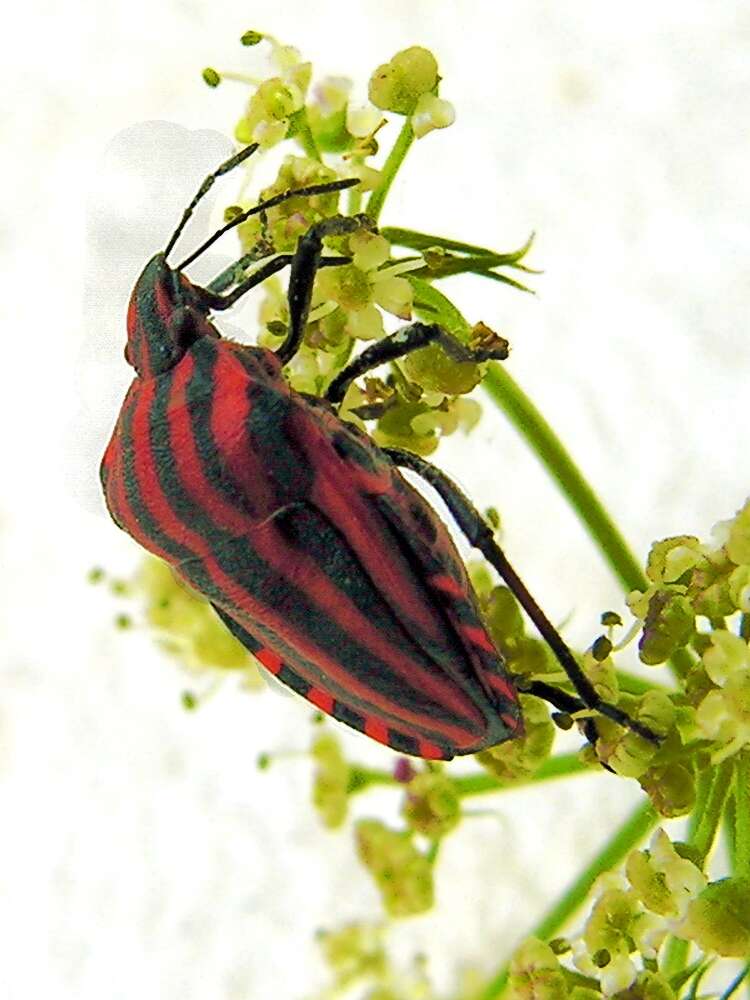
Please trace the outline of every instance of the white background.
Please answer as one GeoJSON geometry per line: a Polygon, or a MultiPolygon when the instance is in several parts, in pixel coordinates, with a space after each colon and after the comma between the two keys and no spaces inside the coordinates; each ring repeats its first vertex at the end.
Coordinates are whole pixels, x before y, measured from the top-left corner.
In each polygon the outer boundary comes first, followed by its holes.
{"type": "MultiPolygon", "coordinates": [[[[146,257],[159,247],[189,193],[224,147],[215,135],[175,164],[154,145],[165,132],[138,124],[154,119],[230,134],[244,97],[236,84],[210,91],[199,79],[203,65],[242,69],[258,58],[236,42],[248,27],[268,31],[301,49],[319,74],[348,74],[363,90],[371,69],[405,46],[419,43],[434,50],[458,123],[417,143],[390,198],[382,220],[510,250],[535,229],[536,299],[471,279],[449,287],[471,319],[483,319],[512,339],[510,369],[555,426],[641,556],[654,538],[682,532],[702,533],[740,507],[748,491],[746,431],[750,254],[747,109],[750,104],[750,14],[740,2],[681,3],[429,2],[158,2],[45,4],[16,5],[7,40],[0,238],[3,322],[0,415],[2,421],[0,793],[3,819],[0,864],[0,998],[94,999],[303,998],[324,981],[312,933],[379,913],[375,891],[354,861],[350,833],[326,834],[310,812],[308,762],[291,759],[260,775],[253,766],[258,751],[306,746],[309,711],[292,698],[244,695],[229,686],[195,715],[178,706],[184,679],[144,636],[113,631],[114,600],[84,583],[94,563],[125,575],[138,564],[138,550],[105,518],[95,492],[98,461],[129,375],[122,359],[126,293],[146,257]]],[[[638,800],[638,788],[604,775],[480,803],[494,812],[467,823],[445,847],[438,874],[439,909],[398,929],[404,955],[423,949],[446,989],[464,962],[492,970],[576,869],[638,800]]],[[[506,423],[492,413],[471,440],[452,439],[438,457],[480,504],[495,503],[503,514],[508,551],[548,612],[577,644],[591,641],[602,609],[621,606],[621,593],[553,487],[506,423]]],[[[387,765],[390,755],[354,736],[346,743],[359,758],[387,765]]],[[[362,800],[357,809],[392,815],[393,798],[362,800]]],[[[241,323],[252,330],[252,302],[241,323]]]]}

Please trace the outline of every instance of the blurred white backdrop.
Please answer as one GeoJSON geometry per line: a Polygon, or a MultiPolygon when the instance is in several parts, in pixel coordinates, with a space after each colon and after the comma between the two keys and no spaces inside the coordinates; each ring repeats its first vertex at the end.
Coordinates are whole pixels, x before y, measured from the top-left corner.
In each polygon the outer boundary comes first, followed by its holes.
{"type": "MultiPolygon", "coordinates": [[[[0,240],[4,344],[0,399],[3,438],[0,756],[3,846],[0,862],[0,996],[88,999],[305,998],[324,981],[313,930],[378,914],[377,894],[355,862],[349,833],[325,834],[309,808],[309,764],[293,759],[261,775],[254,766],[258,751],[306,746],[309,711],[293,698],[243,695],[230,685],[194,715],[178,704],[184,679],[143,634],[114,631],[112,598],[84,582],[94,563],[125,576],[136,566],[140,553],[105,517],[96,491],[98,461],[130,374],[122,359],[126,295],[144,260],[158,247],[196,184],[224,151],[244,98],[236,84],[209,90],[199,78],[202,67],[249,68],[256,56],[237,42],[248,27],[269,32],[301,49],[318,75],[350,75],[363,96],[370,71],[400,49],[418,43],[434,50],[458,122],[414,145],[382,220],[502,249],[517,247],[533,228],[536,299],[470,278],[451,287],[466,312],[508,335],[514,348],[508,367],[551,421],[641,557],[654,538],[685,532],[702,533],[737,509],[750,491],[746,442],[750,232],[747,109],[750,104],[750,12],[738,1],[627,4],[434,0],[243,4],[229,0],[32,3],[17,7],[4,60],[7,74],[0,240]],[[172,140],[190,152],[171,163],[172,140]],[[215,132],[186,138],[175,127],[215,132]]],[[[446,989],[463,962],[492,969],[638,797],[638,789],[603,775],[486,802],[495,813],[473,820],[444,848],[435,913],[410,921],[399,934],[404,955],[423,950],[446,989]]],[[[487,407],[484,425],[470,440],[451,438],[436,456],[481,505],[496,504],[503,514],[507,549],[551,618],[564,621],[572,642],[590,642],[601,610],[621,606],[622,594],[564,503],[511,429],[487,407]]],[[[346,745],[362,759],[387,765],[390,755],[354,735],[346,745]]],[[[356,808],[393,810],[389,796],[360,803],[356,808]]],[[[238,323],[251,331],[255,308],[251,300],[238,323]]]]}

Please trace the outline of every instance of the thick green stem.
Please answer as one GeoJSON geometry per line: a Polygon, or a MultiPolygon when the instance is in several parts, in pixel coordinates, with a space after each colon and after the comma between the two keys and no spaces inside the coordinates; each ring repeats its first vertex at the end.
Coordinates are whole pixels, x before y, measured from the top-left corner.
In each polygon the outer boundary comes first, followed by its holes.
{"type": "Polygon", "coordinates": [[[646,590],[648,582],[638,562],[599,499],[584,478],[560,440],[542,415],[504,368],[497,364],[491,364],[482,386],[521,435],[525,438],[598,544],[606,560],[618,578],[628,590],[646,590]]]}
{"type": "Polygon", "coordinates": [[[406,118],[398,137],[380,172],[381,177],[380,182],[371,194],[366,207],[366,214],[376,222],[379,217],[387,194],[411,144],[414,140],[414,135],[409,118],[406,118]]]}
{"type": "MultiPolygon", "coordinates": [[[[485,390],[531,447],[556,483],[587,529],[610,567],[627,590],[646,590],[648,582],[638,562],[598,497],[585,479],[558,437],[542,415],[505,369],[493,362],[482,384],[485,390]]],[[[686,650],[677,650],[670,662],[678,674],[684,675],[692,664],[686,650]]]]}
{"type": "MultiPolygon", "coordinates": [[[[595,879],[601,874],[619,865],[644,838],[657,823],[658,817],[651,804],[647,803],[639,808],[631,815],[557,902],[529,934],[547,940],[555,936],[585,900],[595,879]]],[[[506,963],[495,973],[476,1000],[496,1000],[502,993],[508,978],[508,964],[506,963]]]]}
{"type": "Polygon", "coordinates": [[[739,876],[750,877],[750,751],[745,751],[736,755],[734,767],[735,774],[734,793],[734,875],[739,876]]]}

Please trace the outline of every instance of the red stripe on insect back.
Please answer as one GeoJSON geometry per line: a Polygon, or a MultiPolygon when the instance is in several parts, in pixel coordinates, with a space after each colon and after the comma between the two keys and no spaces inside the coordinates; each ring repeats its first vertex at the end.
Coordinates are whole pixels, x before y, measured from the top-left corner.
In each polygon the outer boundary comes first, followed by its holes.
{"type": "Polygon", "coordinates": [[[247,372],[241,362],[229,349],[217,349],[215,353],[213,379],[217,389],[211,396],[209,420],[212,442],[233,480],[240,485],[244,485],[248,496],[253,498],[254,506],[260,510],[270,510],[273,506],[273,499],[268,485],[268,475],[256,457],[256,450],[247,439],[247,423],[251,408],[248,392],[249,381],[247,372]]]}
{"type": "Polygon", "coordinates": [[[157,313],[158,317],[165,329],[168,329],[174,317],[176,303],[174,302],[171,287],[167,287],[168,280],[163,273],[153,286],[154,298],[157,313]]]}
{"type": "Polygon", "coordinates": [[[268,648],[262,648],[254,654],[259,661],[270,672],[275,675],[279,673],[283,666],[282,660],[278,655],[268,648]]]}
{"type": "Polygon", "coordinates": [[[466,597],[466,593],[464,588],[461,583],[449,575],[445,574],[436,574],[428,578],[428,584],[432,587],[449,596],[457,599],[466,597]]]}
{"type": "Polygon", "coordinates": [[[306,696],[309,701],[324,712],[331,715],[334,705],[334,698],[327,692],[319,688],[312,688],[307,692],[306,696]]]}
{"type": "Polygon", "coordinates": [[[444,749],[426,740],[419,740],[418,743],[419,756],[425,759],[439,760],[445,758],[446,754],[444,749]]]}
{"type": "MultiPolygon", "coordinates": [[[[255,552],[294,586],[302,586],[307,597],[319,607],[322,615],[331,620],[343,631],[355,637],[358,643],[389,666],[411,686],[419,689],[430,699],[444,706],[468,724],[482,725],[482,715],[471,700],[457,687],[432,673],[393,643],[391,636],[383,635],[336,585],[300,549],[292,547],[273,520],[252,531],[251,543],[255,552]]],[[[341,688],[397,719],[409,719],[424,726],[424,717],[418,713],[408,713],[402,704],[394,703],[372,686],[356,680],[346,667],[314,650],[306,650],[307,642],[302,633],[292,630],[287,620],[277,633],[288,645],[299,650],[307,659],[320,664],[321,669],[341,688]]],[[[464,726],[431,719],[428,727],[453,739],[469,740],[475,736],[464,726]]],[[[241,601],[237,607],[245,610],[241,601]]]]}
{"type": "Polygon", "coordinates": [[[501,719],[511,731],[523,731],[523,723],[520,717],[513,716],[507,713],[500,713],[500,717],[501,719]]]}
{"type": "Polygon", "coordinates": [[[440,629],[440,621],[425,600],[425,593],[418,584],[400,551],[394,547],[392,537],[384,533],[382,520],[374,515],[372,506],[356,492],[352,491],[346,465],[334,455],[327,438],[310,430],[308,436],[311,440],[310,459],[317,452],[316,465],[321,466],[320,454],[331,453],[329,465],[315,477],[311,499],[321,509],[326,510],[330,519],[340,527],[379,592],[388,595],[390,606],[396,605],[433,641],[443,641],[445,636],[440,629]]]}
{"type": "Polygon", "coordinates": [[[462,635],[470,642],[484,651],[493,654],[496,658],[498,655],[497,650],[484,629],[478,626],[466,625],[460,625],[459,628],[462,635]]]}
{"type": "Polygon", "coordinates": [[[487,679],[493,689],[501,694],[504,699],[515,703],[517,700],[517,694],[516,690],[509,680],[496,673],[488,671],[486,674],[487,679]]]}
{"type": "MultiPolygon", "coordinates": [[[[193,374],[195,365],[193,357],[188,352],[173,371],[168,408],[169,435],[170,445],[174,453],[181,458],[176,467],[183,487],[196,507],[204,509],[219,527],[234,534],[241,535],[246,533],[249,527],[246,515],[228,502],[222,494],[205,476],[191,422],[186,396],[186,388],[193,374]]],[[[213,395],[214,399],[222,394],[218,392],[213,395]]]]}
{"type": "Polygon", "coordinates": [[[368,736],[381,743],[388,745],[390,737],[389,733],[389,729],[380,719],[370,716],[366,716],[364,720],[364,733],[368,736]]]}
{"type": "MultiPolygon", "coordinates": [[[[481,715],[469,698],[456,686],[445,683],[445,678],[434,674],[422,664],[412,659],[406,650],[394,643],[393,636],[383,634],[338,586],[321,571],[316,562],[295,547],[290,546],[286,536],[278,530],[274,522],[270,522],[261,529],[252,533],[253,547],[280,575],[284,576],[294,585],[303,587],[306,596],[320,608],[320,613],[333,622],[346,634],[356,637],[357,642],[377,657],[413,688],[417,688],[429,698],[453,712],[459,718],[480,723],[481,715]]],[[[370,689],[369,699],[376,705],[380,697],[376,691],[370,689]]],[[[382,699],[381,706],[392,712],[393,704],[382,699]]],[[[351,685],[351,675],[347,672],[343,680],[351,685]]]]}

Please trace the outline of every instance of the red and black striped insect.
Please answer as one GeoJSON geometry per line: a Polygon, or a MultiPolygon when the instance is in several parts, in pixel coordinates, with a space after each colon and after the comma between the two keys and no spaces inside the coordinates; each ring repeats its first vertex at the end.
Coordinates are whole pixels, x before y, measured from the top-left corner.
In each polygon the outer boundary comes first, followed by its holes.
{"type": "Polygon", "coordinates": [[[415,323],[367,348],[333,379],[322,399],[291,390],[281,371],[302,343],[317,268],[350,262],[348,257],[323,256],[323,238],[373,226],[364,216],[324,218],[299,239],[295,254],[274,256],[237,282],[225,274],[205,288],[193,284],[182,271],[225,231],[291,197],[314,197],[352,187],[356,180],[335,181],[285,192],[235,217],[175,269],[166,261],[194,208],[216,180],[255,151],[251,145],[231,158],[205,179],[165,248],[148,262],[134,287],[128,309],[126,358],[136,371],[102,462],[101,475],[107,505],[114,521],[148,550],[166,560],[183,579],[212,603],[223,622],[272,674],[324,712],[398,751],[434,760],[472,753],[523,734],[516,687],[486,630],[464,566],[445,526],[425,499],[398,472],[399,465],[418,474],[439,492],[466,538],[498,569],[567,671],[580,698],[536,681],[524,686],[568,713],[589,706],[651,739],[650,731],[599,698],[559,635],[534,602],[496,544],[488,526],[456,486],[436,468],[410,452],[381,448],[335,412],[351,381],[376,366],[436,341],[455,359],[481,361],[508,354],[505,348],[471,350],[438,326],[415,323]],[[288,264],[289,333],[276,352],[223,339],[209,317],[288,264]]]}

